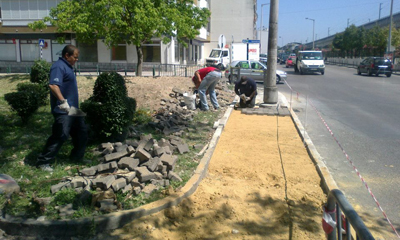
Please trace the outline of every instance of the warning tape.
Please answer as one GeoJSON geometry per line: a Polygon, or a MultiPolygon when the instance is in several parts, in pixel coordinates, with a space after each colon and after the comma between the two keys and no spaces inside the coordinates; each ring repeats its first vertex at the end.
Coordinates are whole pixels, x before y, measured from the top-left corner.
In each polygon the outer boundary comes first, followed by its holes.
{"type": "MultiPolygon", "coordinates": [[[[318,110],[311,101],[310,99],[309,101],[310,105],[311,105],[318,115],[331,135],[338,145],[342,151],[346,158],[348,160],[359,177],[374,200],[376,204],[381,211],[383,215],[388,222],[399,239],[400,237],[400,236],[391,222],[383,209],[374,195],[366,182],[358,170],[350,159],[349,156],[344,149],[324,119],[318,110]]],[[[296,91],[294,91],[288,83],[287,83],[285,79],[284,81],[291,91],[296,92],[298,97],[300,94],[296,91]]]]}

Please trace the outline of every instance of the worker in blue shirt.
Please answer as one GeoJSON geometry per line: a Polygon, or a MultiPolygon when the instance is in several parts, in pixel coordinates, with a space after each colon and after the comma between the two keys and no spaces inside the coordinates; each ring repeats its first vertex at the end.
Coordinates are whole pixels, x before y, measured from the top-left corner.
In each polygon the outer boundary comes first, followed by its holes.
{"type": "Polygon", "coordinates": [[[240,98],[240,102],[234,106],[236,107],[234,108],[252,108],[255,106],[255,102],[257,93],[257,87],[256,82],[252,79],[245,76],[242,76],[240,80],[236,82],[235,87],[235,92],[240,98]]]}
{"type": "Polygon", "coordinates": [[[79,161],[83,159],[86,147],[88,135],[88,131],[83,116],[72,115],[68,115],[72,107],[79,109],[79,97],[76,77],[74,73],[73,65],[78,61],[79,49],[72,45],[66,45],[62,51],[62,57],[51,66],[50,73],[49,87],[50,89],[50,98],[51,112],[54,118],[54,122],[52,128],[52,134],[48,139],[44,148],[44,149],[37,159],[36,166],[47,171],[52,171],[52,167],[49,165],[54,163],[56,155],[65,141],[71,136],[72,140],[73,148],[70,155],[70,159],[74,161],[79,161]]]}

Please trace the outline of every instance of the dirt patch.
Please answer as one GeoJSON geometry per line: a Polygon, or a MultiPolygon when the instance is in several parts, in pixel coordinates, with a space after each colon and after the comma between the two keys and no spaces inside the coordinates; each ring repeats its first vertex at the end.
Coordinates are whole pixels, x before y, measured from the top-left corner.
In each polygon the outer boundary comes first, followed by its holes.
{"type": "Polygon", "coordinates": [[[234,110],[220,138],[211,160],[206,178],[202,181],[194,194],[179,205],[163,211],[134,221],[111,233],[106,238],[121,239],[296,239],[324,239],[325,235],[321,227],[322,205],[326,198],[319,185],[320,179],[297,133],[292,120],[288,117],[276,117],[244,115],[234,110]],[[250,122],[247,127],[243,127],[243,122],[250,122]]]}

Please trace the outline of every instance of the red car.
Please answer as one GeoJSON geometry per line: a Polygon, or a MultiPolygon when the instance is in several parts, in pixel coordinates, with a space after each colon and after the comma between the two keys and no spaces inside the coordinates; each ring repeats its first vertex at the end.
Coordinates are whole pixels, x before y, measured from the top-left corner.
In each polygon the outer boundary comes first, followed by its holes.
{"type": "Polygon", "coordinates": [[[293,67],[294,63],[293,62],[293,58],[294,60],[295,56],[289,56],[286,61],[286,68],[293,67]]]}

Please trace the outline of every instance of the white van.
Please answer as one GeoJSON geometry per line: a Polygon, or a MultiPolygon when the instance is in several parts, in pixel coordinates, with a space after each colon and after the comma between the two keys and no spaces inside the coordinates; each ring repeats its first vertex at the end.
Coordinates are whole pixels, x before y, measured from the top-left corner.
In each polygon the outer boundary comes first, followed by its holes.
{"type": "Polygon", "coordinates": [[[325,66],[323,56],[321,51],[300,51],[297,53],[296,60],[294,66],[295,72],[300,72],[300,74],[315,72],[320,72],[323,76],[325,71],[325,66]]]}

